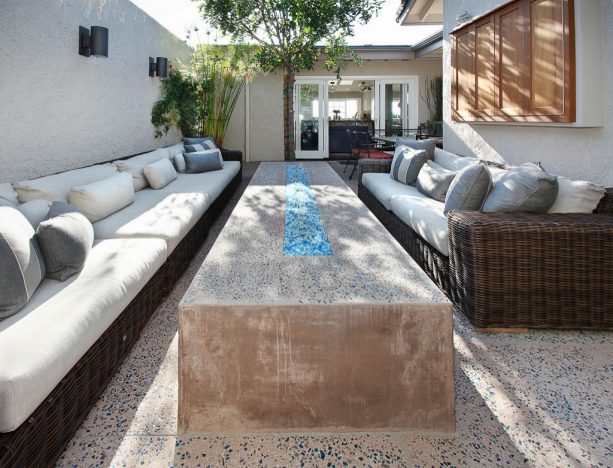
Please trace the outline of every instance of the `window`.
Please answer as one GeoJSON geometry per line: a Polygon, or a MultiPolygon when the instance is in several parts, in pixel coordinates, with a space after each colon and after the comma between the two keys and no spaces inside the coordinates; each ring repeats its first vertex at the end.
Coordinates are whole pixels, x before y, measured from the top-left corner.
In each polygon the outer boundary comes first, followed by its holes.
{"type": "Polygon", "coordinates": [[[452,53],[453,71],[452,104],[454,120],[463,121],[556,122],[575,122],[574,15],[573,0],[516,0],[453,32],[453,46],[452,53]]]}
{"type": "Polygon", "coordinates": [[[336,98],[332,99],[329,99],[328,106],[328,116],[333,119],[335,118],[346,119],[360,118],[360,100],[356,98],[336,98]],[[336,117],[337,113],[339,117],[336,117]]]}

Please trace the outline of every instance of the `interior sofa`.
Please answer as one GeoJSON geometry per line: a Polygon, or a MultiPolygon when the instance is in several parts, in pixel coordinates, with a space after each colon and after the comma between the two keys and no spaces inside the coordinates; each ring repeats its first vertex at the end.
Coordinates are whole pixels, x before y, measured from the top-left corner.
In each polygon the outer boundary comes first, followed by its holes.
{"type": "MultiPolygon", "coordinates": [[[[162,189],[145,188],[136,192],[133,203],[93,224],[94,243],[81,272],[63,282],[45,278],[22,310],[0,321],[0,466],[46,466],[54,463],[99,397],[164,297],[168,294],[206,238],[208,230],[242,181],[242,152],[222,150],[223,169],[199,174],[181,174],[162,189]]],[[[116,171],[116,167],[109,163],[13,184],[21,202],[43,197],[56,199],[66,193],[75,181],[95,182],[96,178],[116,171]]],[[[183,148],[180,144],[135,157],[147,163],[164,156],[170,159],[183,148]]]]}
{"type": "MultiPolygon", "coordinates": [[[[510,213],[471,211],[451,211],[445,216],[444,204],[421,193],[416,187],[398,182],[389,176],[392,161],[364,159],[359,162],[359,197],[422,268],[476,328],[488,330],[518,328],[613,329],[613,188],[606,189],[593,213],[510,213]]],[[[457,171],[479,160],[461,156],[436,148],[433,157],[433,162],[450,171],[457,171]]],[[[493,165],[489,171],[499,176],[506,171],[493,165]]]]}

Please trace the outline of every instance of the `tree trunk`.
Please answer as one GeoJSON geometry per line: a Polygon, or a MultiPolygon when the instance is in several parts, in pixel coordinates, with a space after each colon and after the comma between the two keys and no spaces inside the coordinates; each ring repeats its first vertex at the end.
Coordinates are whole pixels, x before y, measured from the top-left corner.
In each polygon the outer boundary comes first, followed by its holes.
{"type": "Polygon", "coordinates": [[[294,70],[286,70],[284,74],[283,85],[283,89],[284,129],[284,156],[285,160],[295,160],[295,142],[294,119],[294,111],[293,107],[295,74],[294,70]]]}

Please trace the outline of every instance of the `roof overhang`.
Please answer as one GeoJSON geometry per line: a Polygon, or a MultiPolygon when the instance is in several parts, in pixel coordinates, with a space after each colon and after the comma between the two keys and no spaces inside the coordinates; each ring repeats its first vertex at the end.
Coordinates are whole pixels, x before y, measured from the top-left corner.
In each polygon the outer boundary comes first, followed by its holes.
{"type": "Polygon", "coordinates": [[[397,22],[403,25],[422,24],[442,24],[443,20],[443,0],[403,0],[401,5],[397,13],[397,22]]]}

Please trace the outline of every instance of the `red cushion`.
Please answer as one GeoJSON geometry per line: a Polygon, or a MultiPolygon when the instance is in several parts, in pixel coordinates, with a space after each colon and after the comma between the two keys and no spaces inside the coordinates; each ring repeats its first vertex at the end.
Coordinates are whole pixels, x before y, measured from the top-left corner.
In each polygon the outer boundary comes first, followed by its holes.
{"type": "Polygon", "coordinates": [[[365,150],[354,150],[354,154],[360,158],[381,159],[392,159],[393,155],[374,149],[369,150],[371,151],[365,150]]]}

